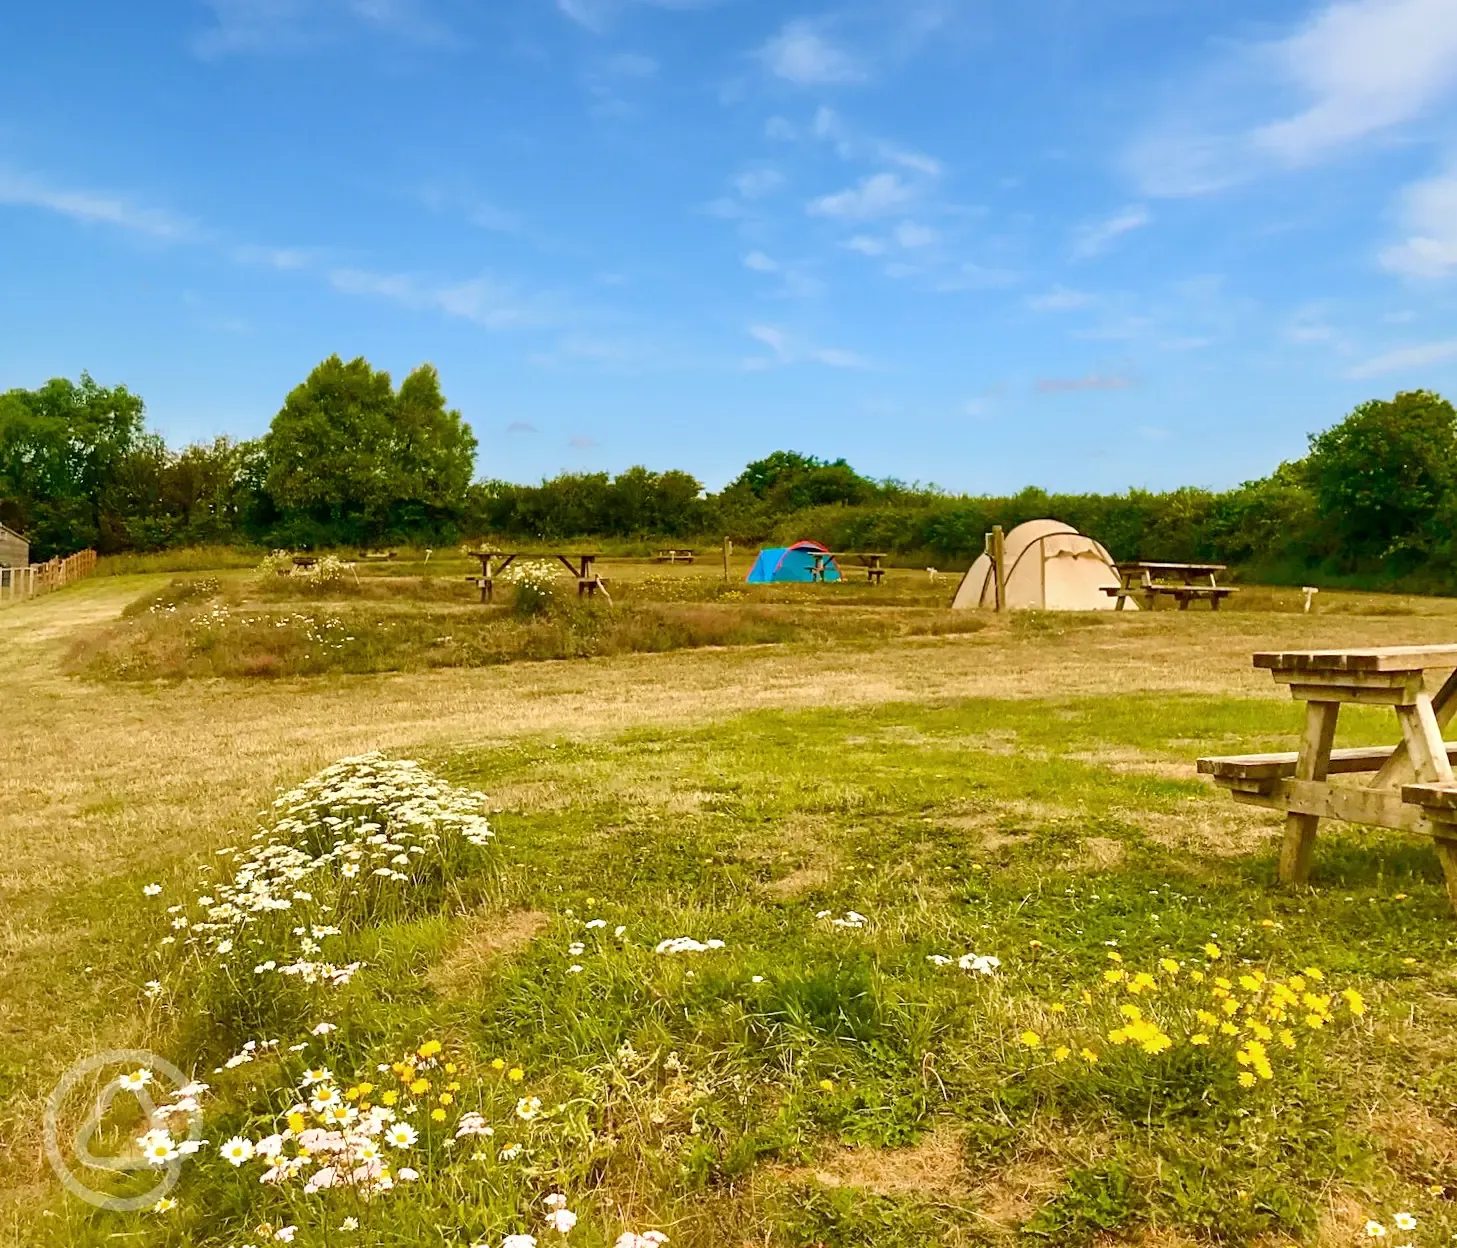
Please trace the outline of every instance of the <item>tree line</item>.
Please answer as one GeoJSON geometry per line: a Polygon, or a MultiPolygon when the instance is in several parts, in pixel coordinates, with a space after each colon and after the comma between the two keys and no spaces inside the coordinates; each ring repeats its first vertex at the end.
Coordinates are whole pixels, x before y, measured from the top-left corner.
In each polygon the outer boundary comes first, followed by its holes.
{"type": "Polygon", "coordinates": [[[212,543],[302,547],[411,543],[441,545],[488,536],[518,542],[597,538],[759,542],[812,537],[838,549],[874,549],[953,565],[976,556],[990,527],[1046,516],[1063,520],[1102,542],[1117,557],[1223,561],[1274,581],[1323,577],[1396,581],[1442,589],[1457,581],[1457,411],[1435,392],[1412,391],[1365,403],[1310,440],[1307,456],[1229,491],[1182,489],[1111,494],[1049,494],[1033,486],[1005,497],[969,496],[863,475],[846,463],[781,450],[754,462],[716,494],[687,472],[633,467],[621,473],[565,473],[530,486],[476,477],[476,438],[460,413],[447,405],[436,369],[422,364],[398,385],[365,360],[331,356],[287,395],[263,438],[243,441],[222,437],[175,451],[146,426],[143,400],[124,386],[102,387],[88,376],[0,394],[0,522],[29,536],[37,560],[91,546],[105,553],[212,543]]]}

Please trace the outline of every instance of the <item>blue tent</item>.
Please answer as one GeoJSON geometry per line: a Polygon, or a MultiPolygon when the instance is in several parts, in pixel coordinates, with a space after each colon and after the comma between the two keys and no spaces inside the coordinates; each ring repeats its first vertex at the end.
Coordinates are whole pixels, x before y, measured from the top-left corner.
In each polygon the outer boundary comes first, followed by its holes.
{"type": "MultiPolygon", "coordinates": [[[[800,541],[789,547],[764,549],[759,554],[746,579],[748,583],[791,582],[811,582],[814,578],[815,554],[828,554],[828,548],[814,541],[800,541]]],[[[823,560],[823,580],[828,581],[840,581],[841,574],[832,557],[823,560]]]]}

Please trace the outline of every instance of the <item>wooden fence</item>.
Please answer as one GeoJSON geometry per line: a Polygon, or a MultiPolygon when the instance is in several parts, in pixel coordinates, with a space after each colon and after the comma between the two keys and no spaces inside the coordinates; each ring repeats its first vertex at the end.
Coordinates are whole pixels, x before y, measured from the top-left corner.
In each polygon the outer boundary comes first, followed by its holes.
{"type": "Polygon", "coordinates": [[[26,567],[0,568],[0,603],[7,603],[33,597],[90,576],[95,570],[97,558],[95,550],[88,549],[64,558],[56,558],[44,564],[33,564],[26,567]]]}

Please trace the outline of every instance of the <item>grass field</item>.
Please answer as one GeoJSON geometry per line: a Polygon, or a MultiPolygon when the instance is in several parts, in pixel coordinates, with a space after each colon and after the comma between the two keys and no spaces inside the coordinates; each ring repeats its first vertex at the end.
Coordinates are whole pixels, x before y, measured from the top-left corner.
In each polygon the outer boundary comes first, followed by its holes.
{"type": "MultiPolygon", "coordinates": [[[[1199,754],[1294,747],[1299,709],[1248,661],[1256,648],[1451,641],[1457,602],[1330,594],[1306,617],[1294,592],[1246,591],[1236,610],[1079,618],[1026,615],[953,636],[866,625],[873,612],[932,613],[951,585],[896,571],[883,594],[853,586],[712,603],[715,612],[783,611],[788,640],[576,659],[247,678],[243,673],[123,680],[76,665],[169,592],[173,569],[104,577],[0,614],[0,687],[7,747],[0,816],[0,1232],[21,1243],[260,1245],[292,1225],[294,1244],[499,1245],[510,1233],[590,1248],[654,1229],[685,1245],[1353,1243],[1448,1243],[1457,1230],[1456,929],[1429,844],[1327,824],[1309,890],[1273,887],[1279,821],[1230,801],[1194,776],[1199,754]],[[171,926],[220,889],[277,795],[345,756],[419,760],[442,794],[480,790],[495,839],[487,846],[425,841],[397,894],[317,868],[306,909],[320,937],[264,917],[223,954],[221,936],[171,926]],[[43,1105],[58,1076],[80,1056],[128,1045],[152,1050],[203,1081],[204,1149],[186,1160],[169,1211],[99,1212],[62,1193],[41,1153],[43,1105]],[[351,1183],[304,1193],[328,1148],[286,1182],[259,1184],[263,1160],[229,1165],[218,1146],[283,1131],[305,1069],[325,1065],[347,1108],[388,1107],[416,1138],[384,1150],[394,1188],[366,1200],[351,1183]],[[265,954],[363,964],[337,989],[252,973],[265,954]],[[579,1220],[566,1235],[546,1223],[556,1191],[579,1220]],[[680,936],[710,948],[656,953],[680,936]]],[[[476,611],[442,596],[363,592],[341,608],[476,611]]],[[[1389,740],[1388,716],[1374,710],[1342,719],[1345,744],[1389,740]]],[[[306,813],[287,834],[317,847],[337,835],[306,813]]],[[[119,1141],[141,1130],[119,1097],[103,1128],[119,1141]]],[[[703,574],[643,567],[620,570],[617,585],[703,574]]],[[[674,606],[667,589],[640,592],[641,605],[674,606]]]]}

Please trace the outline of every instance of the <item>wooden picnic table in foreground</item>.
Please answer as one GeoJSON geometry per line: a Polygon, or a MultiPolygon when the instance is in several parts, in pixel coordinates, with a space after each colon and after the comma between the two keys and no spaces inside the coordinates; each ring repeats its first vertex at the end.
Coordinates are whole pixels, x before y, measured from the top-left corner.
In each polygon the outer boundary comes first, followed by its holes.
{"type": "Polygon", "coordinates": [[[602,578],[592,570],[595,561],[601,557],[600,553],[469,551],[467,555],[481,563],[482,571],[479,577],[467,577],[469,581],[479,584],[481,592],[481,603],[493,601],[494,581],[518,558],[557,559],[576,577],[578,594],[593,596],[602,585],[602,578]]]}
{"type": "Polygon", "coordinates": [[[1127,600],[1135,595],[1143,597],[1145,607],[1151,609],[1156,598],[1160,596],[1174,597],[1181,610],[1186,610],[1192,600],[1207,600],[1216,612],[1222,599],[1236,593],[1236,588],[1218,585],[1217,576],[1226,570],[1227,565],[1216,563],[1182,563],[1151,561],[1132,561],[1115,565],[1121,584],[1102,588],[1104,593],[1117,598],[1114,610],[1122,610],[1127,600]]]}
{"type": "Polygon", "coordinates": [[[1306,704],[1304,732],[1298,752],[1199,759],[1198,770],[1228,790],[1236,800],[1287,812],[1279,869],[1281,882],[1299,885],[1307,881],[1321,817],[1430,835],[1443,868],[1449,897],[1457,910],[1457,784],[1451,762],[1457,746],[1445,743],[1441,732],[1457,712],[1457,646],[1427,645],[1364,649],[1257,653],[1252,661],[1306,704]],[[1392,707],[1401,732],[1401,742],[1391,747],[1333,749],[1339,711],[1343,702],[1392,707]],[[1448,673],[1434,696],[1424,691],[1429,670],[1448,673]],[[1371,775],[1366,784],[1332,784],[1330,775],[1371,775]]]}
{"type": "Polygon", "coordinates": [[[877,585],[882,583],[885,571],[883,564],[886,554],[881,552],[811,552],[813,563],[811,574],[812,581],[823,582],[827,568],[831,562],[849,559],[855,559],[866,569],[869,582],[877,585]]]}

